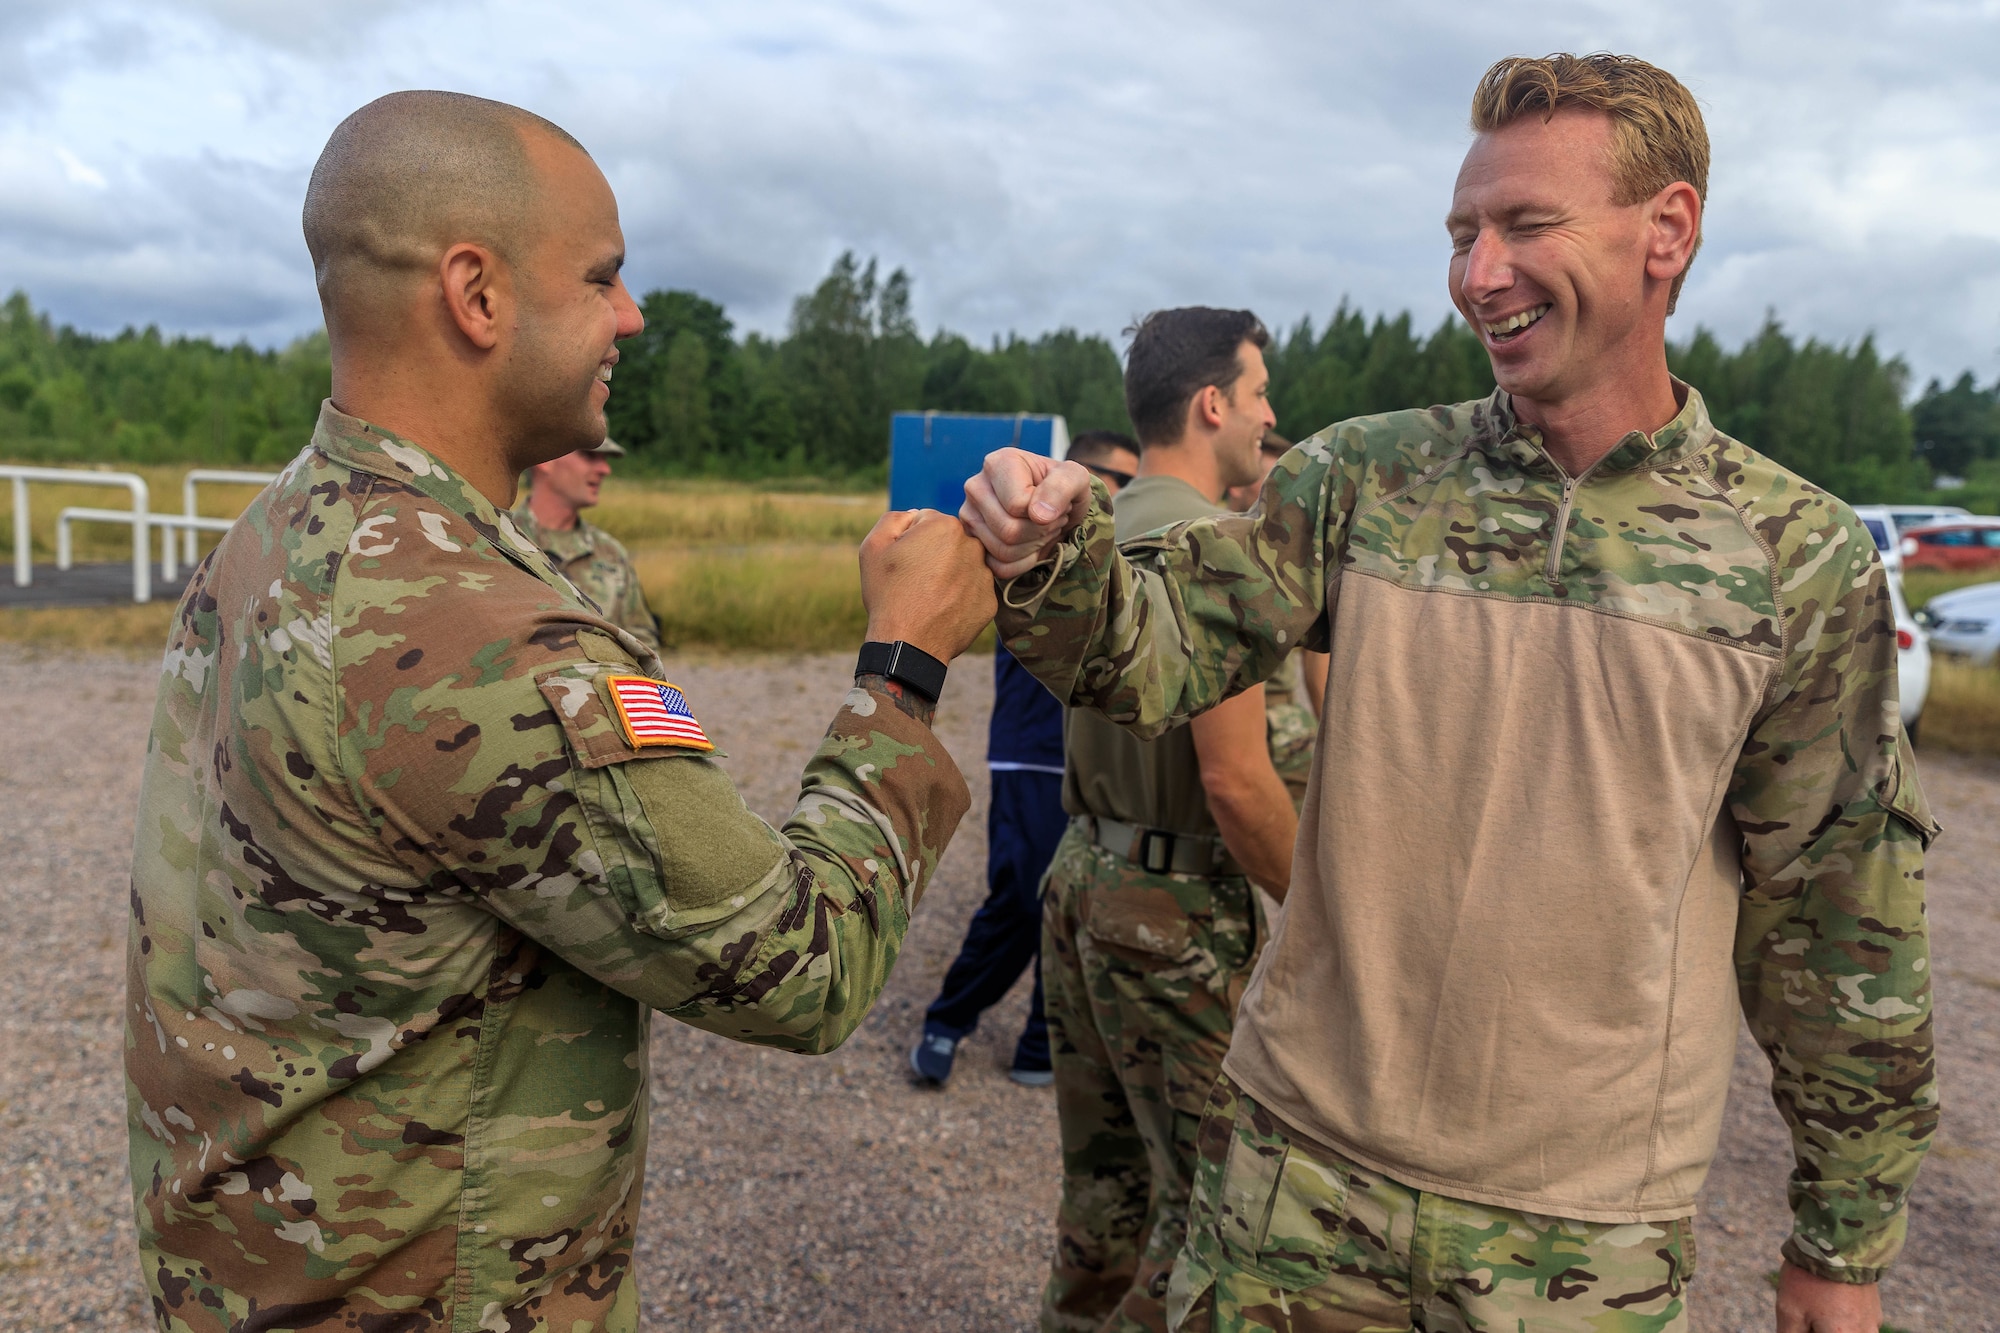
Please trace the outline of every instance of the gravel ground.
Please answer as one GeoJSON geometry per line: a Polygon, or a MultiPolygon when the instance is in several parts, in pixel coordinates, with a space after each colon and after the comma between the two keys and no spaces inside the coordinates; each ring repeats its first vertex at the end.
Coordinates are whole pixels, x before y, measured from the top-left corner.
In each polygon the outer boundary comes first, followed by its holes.
{"type": "MultiPolygon", "coordinates": [[[[649,1330],[1009,1330],[1030,1328],[1056,1198],[1052,1098],[1008,1083],[1003,1070],[1026,1005],[1020,986],[966,1047],[948,1091],[917,1091],[905,1079],[905,1050],[983,888],[983,731],[990,695],[982,668],[971,662],[953,678],[940,729],[967,767],[976,803],[923,906],[898,973],[869,1021],[842,1051],[814,1060],[739,1047],[663,1021],[655,1028],[653,1141],[637,1265],[649,1330]]],[[[152,667],[112,658],[35,657],[0,647],[0,882],[13,884],[0,925],[0,1329],[124,1330],[145,1327],[125,1186],[119,1019],[130,827],[152,695],[152,667]]],[[[1931,752],[1924,757],[1927,789],[1949,831],[1930,861],[1947,1117],[1913,1203],[1912,1244],[1884,1290],[1889,1323],[1912,1333],[2000,1329],[2000,901],[2000,764],[1931,752]]],[[[1768,1101],[1761,1057],[1745,1042],[1703,1216],[1693,1322],[1698,1330],[1770,1329],[1770,1274],[1784,1230],[1785,1136],[1768,1101]]],[[[845,657],[680,661],[675,670],[754,808],[771,818],[788,810],[797,773],[844,686],[845,657]]]]}

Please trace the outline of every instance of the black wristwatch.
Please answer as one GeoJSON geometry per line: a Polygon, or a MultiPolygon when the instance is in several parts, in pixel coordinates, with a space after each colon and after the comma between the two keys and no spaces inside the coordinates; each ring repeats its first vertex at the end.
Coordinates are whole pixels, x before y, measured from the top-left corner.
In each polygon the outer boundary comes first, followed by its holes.
{"type": "Polygon", "coordinates": [[[857,676],[867,674],[880,675],[899,682],[935,704],[941,696],[947,673],[946,664],[911,644],[901,640],[891,643],[876,641],[863,642],[858,657],[855,672],[857,676]]]}

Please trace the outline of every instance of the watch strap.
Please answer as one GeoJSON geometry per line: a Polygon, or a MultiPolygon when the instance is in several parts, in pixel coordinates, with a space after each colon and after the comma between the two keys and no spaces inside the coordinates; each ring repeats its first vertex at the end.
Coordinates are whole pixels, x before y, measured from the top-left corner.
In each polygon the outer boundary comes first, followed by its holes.
{"type": "Polygon", "coordinates": [[[881,675],[907,686],[934,704],[940,698],[947,674],[946,664],[911,644],[901,640],[893,642],[869,641],[861,646],[856,665],[856,673],[881,675]]]}

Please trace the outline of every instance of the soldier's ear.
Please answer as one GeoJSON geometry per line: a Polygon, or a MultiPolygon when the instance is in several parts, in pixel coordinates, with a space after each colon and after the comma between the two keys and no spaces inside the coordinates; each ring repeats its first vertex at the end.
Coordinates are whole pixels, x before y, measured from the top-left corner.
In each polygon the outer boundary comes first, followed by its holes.
{"type": "Polygon", "coordinates": [[[439,262],[440,293],[446,312],[459,334],[479,350],[492,350],[499,340],[507,289],[503,266],[493,251],[476,243],[462,242],[447,249],[439,262]]]}

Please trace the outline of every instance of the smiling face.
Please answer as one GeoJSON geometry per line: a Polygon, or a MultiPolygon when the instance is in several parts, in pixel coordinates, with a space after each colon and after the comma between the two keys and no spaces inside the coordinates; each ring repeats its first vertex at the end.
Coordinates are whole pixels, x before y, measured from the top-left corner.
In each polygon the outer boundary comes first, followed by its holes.
{"type": "Polygon", "coordinates": [[[1661,358],[1670,279],[1685,267],[1689,245],[1675,239],[1687,226],[1686,209],[1700,210],[1690,186],[1671,186],[1653,198],[1629,205],[1615,203],[1611,119],[1593,110],[1566,107],[1547,120],[1532,114],[1476,138],[1461,167],[1446,225],[1453,245],[1449,279],[1452,299],[1487,348],[1496,380],[1531,418],[1535,406],[1561,404],[1589,396],[1661,358]]]}
{"type": "Polygon", "coordinates": [[[1242,371],[1227,391],[1203,390],[1219,398],[1216,408],[1221,418],[1214,440],[1218,468],[1225,487],[1244,485],[1258,480],[1262,476],[1261,442],[1267,429],[1275,427],[1275,416],[1269,401],[1270,376],[1260,348],[1246,339],[1239,348],[1238,359],[1242,371]]]}
{"type": "Polygon", "coordinates": [[[530,136],[528,150],[541,181],[541,218],[513,268],[519,314],[504,378],[508,410],[534,463],[596,446],[607,435],[605,408],[618,355],[616,340],[639,333],[644,323],[620,276],[625,250],[615,198],[600,171],[586,153],[548,136],[530,136]]]}

